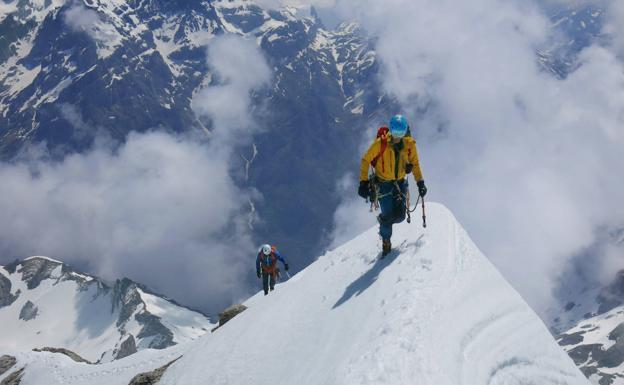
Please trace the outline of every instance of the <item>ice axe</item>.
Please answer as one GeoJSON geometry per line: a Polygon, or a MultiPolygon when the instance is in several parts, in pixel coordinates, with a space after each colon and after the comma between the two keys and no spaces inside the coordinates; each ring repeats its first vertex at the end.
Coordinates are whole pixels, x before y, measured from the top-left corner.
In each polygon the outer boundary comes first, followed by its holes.
{"type": "Polygon", "coordinates": [[[423,196],[421,202],[422,210],[423,228],[426,228],[427,226],[426,221],[425,204],[424,198],[423,196]]]}
{"type": "Polygon", "coordinates": [[[419,195],[419,196],[413,210],[410,210],[410,212],[412,212],[416,210],[418,206],[419,200],[421,203],[422,210],[423,228],[427,228],[426,219],[425,206],[424,197],[419,195]]]}

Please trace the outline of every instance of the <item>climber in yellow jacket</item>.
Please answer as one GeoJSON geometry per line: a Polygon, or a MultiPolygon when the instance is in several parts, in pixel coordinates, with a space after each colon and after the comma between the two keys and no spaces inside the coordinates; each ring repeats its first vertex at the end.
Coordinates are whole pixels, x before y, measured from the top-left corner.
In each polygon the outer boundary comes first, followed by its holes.
{"type": "Polygon", "coordinates": [[[377,217],[380,224],[380,235],[382,239],[382,256],[387,255],[391,250],[392,225],[403,222],[406,218],[408,186],[406,175],[412,172],[417,184],[420,197],[426,196],[427,191],[420,166],[415,140],[408,134],[409,128],[406,118],[401,115],[396,115],[390,121],[389,130],[380,129],[377,138],[364,155],[361,164],[359,189],[358,194],[365,199],[378,200],[382,213],[377,217]],[[371,164],[374,168],[376,188],[372,188],[368,176],[368,171],[371,164]]]}

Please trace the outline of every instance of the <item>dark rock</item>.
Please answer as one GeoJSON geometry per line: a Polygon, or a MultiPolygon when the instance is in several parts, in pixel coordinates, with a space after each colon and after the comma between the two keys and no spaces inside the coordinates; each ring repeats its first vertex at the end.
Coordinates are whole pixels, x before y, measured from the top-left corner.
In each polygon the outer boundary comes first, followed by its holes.
{"type": "Polygon", "coordinates": [[[576,347],[572,349],[568,352],[569,355],[577,365],[584,364],[588,359],[591,353],[594,359],[601,356],[603,354],[602,345],[598,344],[591,344],[589,345],[584,345],[576,347]]]}
{"type": "Polygon", "coordinates": [[[129,385],[153,385],[157,383],[161,378],[169,366],[178,360],[181,357],[179,357],[174,360],[159,368],[153,371],[139,374],[130,381],[129,385]]]}
{"type": "Polygon", "coordinates": [[[613,340],[617,342],[620,341],[624,342],[624,322],[620,324],[613,330],[612,330],[608,337],[611,340],[613,340]]]}
{"type": "Polygon", "coordinates": [[[22,368],[7,376],[1,383],[0,381],[0,385],[19,385],[21,382],[22,377],[24,372],[24,368],[22,368]]]}
{"type": "Polygon", "coordinates": [[[575,307],[575,303],[573,302],[569,302],[565,305],[564,310],[567,312],[571,310],[575,307]]]}
{"type": "Polygon", "coordinates": [[[116,308],[120,308],[120,315],[117,321],[117,326],[120,326],[130,319],[132,315],[137,309],[139,305],[143,304],[142,300],[136,289],[137,287],[136,283],[126,278],[116,281],[113,294],[113,312],[116,308]]]}
{"type": "Polygon", "coordinates": [[[620,366],[624,361],[624,341],[619,340],[621,341],[612,346],[601,354],[600,357],[596,357],[599,367],[614,368],[620,366]]]}
{"type": "Polygon", "coordinates": [[[559,345],[563,346],[572,345],[576,345],[584,341],[584,337],[582,336],[586,333],[583,331],[584,332],[579,332],[571,334],[563,334],[558,337],[559,339],[559,345]]]}
{"type": "Polygon", "coordinates": [[[44,348],[37,348],[33,349],[33,351],[38,352],[43,352],[58,353],[63,354],[67,356],[76,362],[81,363],[93,364],[92,362],[85,359],[76,353],[64,348],[63,348],[42,347],[44,348]]]}
{"type": "Polygon", "coordinates": [[[115,359],[120,359],[131,355],[137,352],[136,343],[134,338],[131,334],[122,343],[119,349],[116,353],[115,355],[115,359]]]}
{"type": "Polygon", "coordinates": [[[148,347],[155,349],[163,349],[175,345],[173,338],[173,333],[160,322],[160,318],[152,314],[145,312],[147,313],[136,314],[135,319],[144,326],[142,328],[137,337],[137,338],[141,339],[149,337],[153,337],[148,347]]]}
{"type": "Polygon", "coordinates": [[[241,304],[237,304],[229,307],[219,314],[219,325],[210,331],[213,332],[222,326],[233,318],[247,309],[247,307],[241,304]]]}
{"type": "Polygon", "coordinates": [[[247,307],[241,304],[237,304],[230,307],[225,310],[221,313],[219,315],[219,326],[222,326],[230,320],[247,309],[247,307]]]}
{"type": "Polygon", "coordinates": [[[38,308],[31,301],[27,301],[22,308],[19,315],[19,319],[26,321],[29,321],[37,317],[38,313],[38,308]]]}
{"type": "Polygon", "coordinates": [[[44,258],[32,258],[21,262],[21,268],[18,272],[22,272],[22,280],[26,282],[28,289],[33,289],[39,286],[40,282],[46,279],[51,278],[51,274],[58,266],[63,265],[59,262],[55,262],[44,258]]]}
{"type": "Polygon", "coordinates": [[[17,295],[11,294],[11,290],[12,286],[10,280],[2,274],[0,274],[0,308],[11,305],[17,298],[17,295]]]}
{"type": "Polygon", "coordinates": [[[12,262],[4,267],[4,268],[9,274],[13,274],[16,272],[18,265],[19,267],[20,261],[17,259],[12,262]]]}
{"type": "Polygon", "coordinates": [[[615,380],[616,376],[612,374],[608,374],[601,372],[598,373],[598,374],[601,378],[599,381],[599,385],[611,385],[613,382],[615,380]]]}
{"type": "Polygon", "coordinates": [[[0,376],[1,376],[9,370],[15,365],[17,361],[15,357],[6,355],[2,355],[1,357],[0,355],[0,376]]]}
{"type": "Polygon", "coordinates": [[[585,366],[580,368],[581,372],[588,378],[592,376],[591,375],[598,373],[598,369],[596,367],[592,366],[589,367],[585,366]]]}

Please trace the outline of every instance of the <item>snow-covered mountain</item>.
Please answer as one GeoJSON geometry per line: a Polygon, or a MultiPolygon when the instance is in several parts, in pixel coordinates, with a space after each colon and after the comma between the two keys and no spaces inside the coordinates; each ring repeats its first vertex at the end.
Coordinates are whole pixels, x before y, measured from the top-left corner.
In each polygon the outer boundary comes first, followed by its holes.
{"type": "Polygon", "coordinates": [[[590,247],[576,257],[573,264],[561,274],[560,285],[554,293],[559,301],[559,306],[553,306],[548,312],[547,320],[553,333],[562,347],[566,350],[585,374],[596,384],[624,385],[624,340],[622,332],[624,325],[624,271],[603,272],[598,266],[604,266],[594,262],[608,257],[616,259],[624,255],[624,230],[607,231],[590,247]]]}
{"type": "MultiPolygon", "coordinates": [[[[249,171],[243,158],[231,167],[241,170],[237,178],[242,185],[258,190],[265,199],[254,203],[263,220],[254,227],[259,243],[269,237],[302,259],[301,266],[311,262],[331,222],[333,212],[339,203],[334,182],[357,165],[359,139],[371,119],[377,124],[385,122],[390,113],[381,113],[391,105],[377,83],[378,65],[372,43],[355,24],[346,23],[334,29],[325,28],[316,15],[293,8],[266,10],[251,1],[119,0],[12,0],[4,3],[0,20],[0,121],[0,160],[10,159],[30,143],[45,143],[55,156],[87,151],[97,135],[104,133],[122,142],[130,131],[143,132],[154,129],[176,132],[211,129],[211,120],[198,118],[192,108],[194,98],[202,88],[217,81],[206,61],[206,49],[215,35],[236,34],[256,42],[264,54],[273,73],[272,85],[254,95],[254,104],[272,112],[256,118],[261,128],[252,140],[257,153],[249,171]],[[292,165],[295,161],[307,170],[305,178],[293,178],[292,165]],[[309,224],[305,229],[294,231],[300,223],[309,224]],[[281,208],[265,202],[282,202],[281,208]],[[297,218],[283,213],[298,212],[297,218]]],[[[250,158],[251,147],[237,149],[242,157],[250,158]]]]}
{"type": "Polygon", "coordinates": [[[249,308],[217,330],[194,341],[159,351],[146,350],[120,360],[97,365],[79,364],[60,354],[12,351],[17,361],[0,379],[22,374],[21,385],[42,384],[127,384],[139,373],[163,368],[164,374],[158,384],[274,384],[433,384],[437,385],[588,384],[587,380],[554,340],[545,325],[480,252],[450,212],[440,204],[428,204],[429,227],[424,229],[405,223],[397,226],[393,238],[397,249],[384,259],[379,259],[379,242],[376,228],[371,229],[344,245],[326,254],[265,297],[261,292],[244,303],[249,308]]]}
{"type": "Polygon", "coordinates": [[[537,51],[539,61],[545,69],[557,77],[564,78],[575,69],[577,56],[583,49],[604,38],[603,33],[605,18],[604,4],[597,2],[579,2],[562,6],[558,5],[550,11],[552,24],[553,37],[548,46],[537,51]]]}
{"type": "Polygon", "coordinates": [[[592,285],[579,293],[572,295],[564,310],[553,322],[553,330],[558,334],[557,339],[559,343],[569,354],[585,374],[596,384],[620,385],[624,384],[624,271],[620,271],[612,283],[604,287],[597,285],[592,285]]]}
{"type": "Polygon", "coordinates": [[[32,257],[0,268],[0,353],[11,350],[29,350],[35,348],[64,348],[74,352],[90,362],[106,362],[128,356],[147,348],[162,349],[197,338],[215,326],[204,315],[181,306],[148,290],[144,287],[127,279],[119,280],[111,287],[95,277],[75,271],[66,264],[44,257],[32,257]]]}
{"type": "Polygon", "coordinates": [[[609,311],[599,315],[582,321],[576,326],[558,336],[558,342],[593,383],[599,385],[624,385],[624,306],[618,306],[609,311]]]}

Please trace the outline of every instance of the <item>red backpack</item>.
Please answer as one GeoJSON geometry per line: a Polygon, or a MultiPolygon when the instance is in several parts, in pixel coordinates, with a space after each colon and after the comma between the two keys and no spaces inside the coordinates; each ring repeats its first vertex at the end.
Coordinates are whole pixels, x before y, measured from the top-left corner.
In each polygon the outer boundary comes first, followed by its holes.
{"type": "Polygon", "coordinates": [[[382,164],[382,170],[386,169],[383,157],[383,154],[387,146],[388,140],[389,128],[384,126],[378,129],[376,137],[377,139],[381,139],[380,151],[371,162],[373,169],[376,165],[377,161],[381,158],[382,164]]]}

